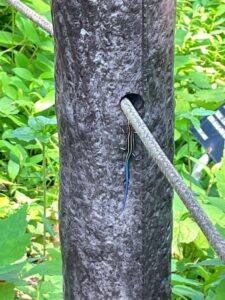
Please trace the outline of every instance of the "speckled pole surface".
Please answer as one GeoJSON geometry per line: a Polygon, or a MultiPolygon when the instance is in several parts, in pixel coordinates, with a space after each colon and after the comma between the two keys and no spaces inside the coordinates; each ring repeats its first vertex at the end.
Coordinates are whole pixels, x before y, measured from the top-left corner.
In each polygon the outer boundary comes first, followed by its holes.
{"type": "Polygon", "coordinates": [[[126,130],[127,121],[120,107],[120,99],[127,93],[138,93],[145,99],[145,105],[143,115],[146,123],[169,158],[173,157],[173,40],[175,9],[175,0],[81,0],[54,0],[52,5],[54,32],[56,44],[56,68],[57,110],[59,125],[61,176],[60,199],[60,233],[62,246],[65,296],[65,300],[82,299],[99,300],[103,299],[142,300],[170,299],[170,254],[172,219],[171,205],[172,191],[167,181],[149,158],[140,141],[136,139],[135,153],[138,158],[132,160],[129,192],[126,208],[122,214],[119,209],[124,193],[124,165],[126,154],[119,148],[126,147],[126,134],[122,129],[126,130]]]}

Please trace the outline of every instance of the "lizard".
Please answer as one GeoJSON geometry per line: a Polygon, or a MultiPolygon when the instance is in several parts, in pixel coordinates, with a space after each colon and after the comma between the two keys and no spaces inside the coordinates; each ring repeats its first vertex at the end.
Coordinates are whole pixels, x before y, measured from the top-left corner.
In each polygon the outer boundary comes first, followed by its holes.
{"type": "Polygon", "coordinates": [[[127,142],[127,151],[125,163],[125,189],[123,201],[122,212],[125,208],[128,195],[129,186],[130,172],[130,162],[133,154],[134,146],[134,130],[132,126],[128,123],[128,127],[127,142]]]}
{"type": "MultiPolygon", "coordinates": [[[[127,144],[127,151],[125,163],[125,188],[123,201],[122,206],[122,210],[123,212],[126,206],[126,202],[128,197],[129,186],[130,174],[130,164],[133,153],[134,149],[134,138],[135,132],[128,120],[128,125],[127,144]]],[[[134,105],[135,109],[139,111],[140,114],[141,112],[141,111],[144,106],[144,101],[142,97],[138,94],[132,93],[128,93],[119,101],[121,101],[125,98],[126,98],[134,105]]]]}

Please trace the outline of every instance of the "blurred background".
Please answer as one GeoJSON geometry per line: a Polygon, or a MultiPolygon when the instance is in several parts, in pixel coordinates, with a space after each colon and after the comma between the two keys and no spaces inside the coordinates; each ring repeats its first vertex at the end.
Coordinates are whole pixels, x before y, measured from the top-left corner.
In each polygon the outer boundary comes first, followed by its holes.
{"type": "MultiPolygon", "coordinates": [[[[0,300],[24,299],[53,300],[63,299],[62,287],[61,260],[57,221],[58,217],[59,162],[57,130],[54,103],[54,46],[52,37],[14,9],[6,4],[5,0],[0,0],[0,180],[0,300]]],[[[188,185],[194,192],[199,202],[219,231],[225,238],[225,154],[220,164],[216,164],[212,161],[204,167],[201,176],[197,179],[192,176],[193,167],[205,151],[194,137],[190,130],[191,125],[199,127],[201,118],[211,114],[216,108],[225,103],[225,0],[177,0],[174,79],[176,103],[175,138],[176,151],[174,159],[175,166],[188,185]]],[[[173,299],[214,300],[225,300],[225,267],[217,257],[200,230],[176,194],[174,198],[174,218],[172,274],[173,299]]],[[[49,1],[39,0],[22,1],[50,21],[51,17],[49,1]]]]}

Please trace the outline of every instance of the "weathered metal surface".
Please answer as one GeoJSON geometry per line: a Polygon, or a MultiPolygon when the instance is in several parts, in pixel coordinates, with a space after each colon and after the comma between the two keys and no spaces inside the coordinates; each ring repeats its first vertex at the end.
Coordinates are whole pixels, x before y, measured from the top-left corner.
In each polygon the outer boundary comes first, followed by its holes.
{"type": "Polygon", "coordinates": [[[61,176],[60,199],[60,232],[63,257],[65,300],[78,299],[170,299],[170,253],[172,217],[171,206],[172,191],[166,180],[148,157],[140,141],[136,140],[136,151],[137,159],[132,159],[129,193],[125,211],[121,214],[119,209],[124,193],[124,170],[125,154],[120,148],[126,146],[126,135],[121,128],[126,129],[126,120],[120,108],[120,99],[127,93],[138,93],[145,99],[144,118],[160,145],[171,159],[173,154],[173,38],[175,11],[175,0],[100,0],[85,0],[81,1],[61,0],[54,0],[52,5],[56,55],[56,71],[57,111],[59,126],[61,176]]]}

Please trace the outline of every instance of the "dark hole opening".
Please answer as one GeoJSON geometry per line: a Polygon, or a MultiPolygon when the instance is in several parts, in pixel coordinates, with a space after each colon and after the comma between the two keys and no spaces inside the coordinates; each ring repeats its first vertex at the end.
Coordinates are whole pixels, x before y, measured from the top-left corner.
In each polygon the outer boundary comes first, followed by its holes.
{"type": "Polygon", "coordinates": [[[124,98],[128,98],[129,100],[133,105],[138,112],[140,112],[144,106],[144,101],[142,97],[138,94],[134,93],[127,93],[126,95],[121,98],[120,103],[124,98]]]}

